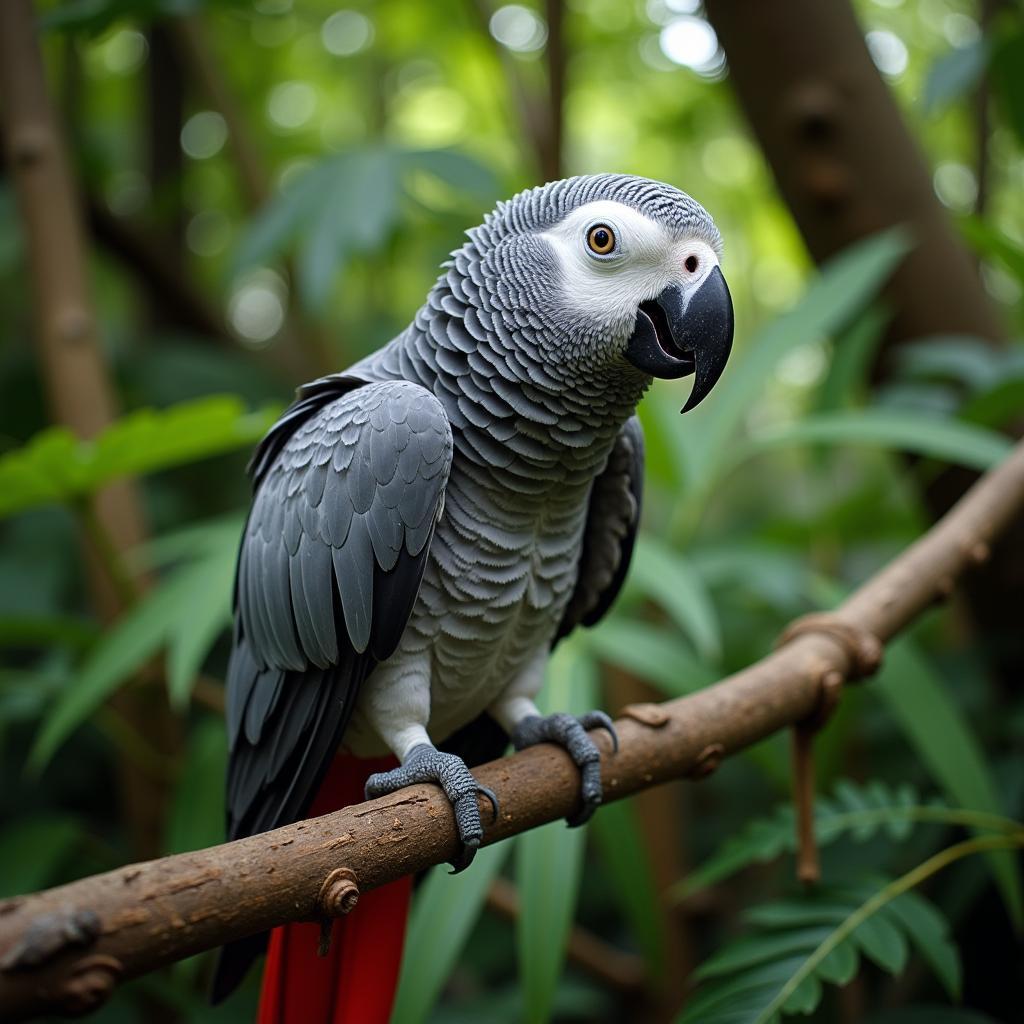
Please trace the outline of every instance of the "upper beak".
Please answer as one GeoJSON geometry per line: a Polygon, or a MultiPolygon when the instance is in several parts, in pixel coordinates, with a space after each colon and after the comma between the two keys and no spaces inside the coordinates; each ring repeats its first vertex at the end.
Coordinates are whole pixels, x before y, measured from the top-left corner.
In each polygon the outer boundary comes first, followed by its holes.
{"type": "Polygon", "coordinates": [[[637,313],[635,330],[626,347],[625,356],[638,369],[655,377],[672,379],[695,373],[695,379],[691,393],[681,412],[686,412],[696,407],[714,387],[723,372],[731,350],[734,330],[733,308],[729,291],[720,269],[716,265],[687,303],[681,287],[673,284],[653,300],[642,303],[637,313]]]}

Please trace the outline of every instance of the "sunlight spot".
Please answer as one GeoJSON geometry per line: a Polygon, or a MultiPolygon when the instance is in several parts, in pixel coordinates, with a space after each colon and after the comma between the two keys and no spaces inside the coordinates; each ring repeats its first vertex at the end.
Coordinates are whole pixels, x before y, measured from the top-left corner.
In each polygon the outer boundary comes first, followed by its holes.
{"type": "Polygon", "coordinates": [[[981,276],[985,287],[989,294],[998,301],[1012,308],[1019,304],[1024,293],[1018,280],[1003,270],[1001,267],[986,263],[982,263],[980,269],[981,276]]]}
{"type": "Polygon", "coordinates": [[[961,48],[978,42],[983,34],[977,21],[970,16],[957,12],[953,12],[944,17],[942,23],[943,34],[949,43],[954,47],[961,48]]]}
{"type": "Polygon", "coordinates": [[[288,81],[275,86],[271,92],[268,101],[268,116],[279,127],[290,130],[299,128],[311,119],[317,107],[317,93],[309,83],[302,81],[288,81]]]}
{"type": "Polygon", "coordinates": [[[711,74],[721,69],[724,59],[719,49],[717,37],[712,26],[701,18],[686,16],[674,19],[665,26],[660,35],[660,47],[665,56],[675,64],[685,66],[701,74],[711,74]]]}
{"type": "Polygon", "coordinates": [[[120,29],[112,34],[99,45],[99,55],[103,68],[110,73],[118,75],[126,75],[136,70],[145,61],[148,51],[148,44],[142,33],[128,29],[120,29]]]}
{"type": "Polygon", "coordinates": [[[254,347],[259,347],[270,342],[283,326],[285,315],[286,284],[281,276],[268,268],[262,268],[253,271],[237,282],[228,304],[228,321],[242,341],[254,347]]]}
{"type": "Polygon", "coordinates": [[[978,187],[974,172],[968,167],[959,163],[947,162],[939,165],[935,170],[933,177],[934,189],[941,202],[949,208],[962,212],[970,212],[977,198],[978,187]]]}
{"type": "Polygon", "coordinates": [[[193,159],[207,159],[219,152],[227,140],[227,127],[224,119],[219,113],[212,111],[201,111],[191,116],[182,127],[180,137],[181,146],[185,153],[193,159]]]}
{"type": "Polygon", "coordinates": [[[351,10],[339,10],[326,19],[321,29],[321,38],[324,48],[335,56],[351,56],[367,48],[374,39],[374,28],[372,23],[364,14],[351,10]]]}
{"type": "Polygon", "coordinates": [[[151,195],[149,181],[141,172],[134,170],[125,170],[114,173],[105,193],[108,205],[112,212],[121,216],[128,216],[139,212],[149,200],[151,195]]]}
{"type": "Polygon", "coordinates": [[[873,61],[880,72],[891,78],[899,77],[906,70],[908,63],[908,50],[901,38],[889,30],[873,30],[866,33],[865,39],[873,61]]]}
{"type": "Polygon", "coordinates": [[[500,7],[491,17],[489,24],[490,32],[494,39],[507,48],[516,52],[526,53],[539,50],[544,46],[547,36],[547,28],[542,19],[534,12],[528,8],[518,4],[511,4],[500,7]]]}
{"type": "Polygon", "coordinates": [[[191,251],[202,257],[213,257],[224,251],[230,239],[230,224],[227,218],[220,210],[212,209],[199,212],[189,220],[186,230],[186,243],[191,251]]]}
{"type": "Polygon", "coordinates": [[[801,388],[810,388],[821,381],[827,367],[827,361],[824,344],[820,342],[812,342],[800,346],[787,354],[779,363],[776,372],[778,379],[788,385],[801,388]]]}

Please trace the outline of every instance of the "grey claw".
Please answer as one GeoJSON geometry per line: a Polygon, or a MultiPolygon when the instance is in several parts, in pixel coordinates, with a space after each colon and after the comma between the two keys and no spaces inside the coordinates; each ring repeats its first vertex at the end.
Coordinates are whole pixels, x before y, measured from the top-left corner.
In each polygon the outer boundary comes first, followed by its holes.
{"type": "Polygon", "coordinates": [[[424,743],[410,751],[402,765],[388,772],[374,774],[366,781],[365,792],[367,798],[383,796],[417,783],[432,782],[441,786],[453,810],[461,843],[460,853],[452,862],[454,874],[469,866],[482,839],[483,830],[477,798],[477,793],[483,793],[490,802],[493,814],[492,822],[498,818],[498,800],[492,791],[479,785],[462,759],[453,754],[443,753],[424,743]]]}
{"type": "Polygon", "coordinates": [[[612,720],[604,711],[594,710],[579,716],[579,723],[587,730],[599,728],[604,729],[611,737],[613,754],[619,751],[619,743],[617,733],[612,720]]]}
{"type": "Polygon", "coordinates": [[[586,823],[603,800],[600,766],[600,750],[587,733],[587,729],[602,728],[610,734],[614,752],[618,751],[618,738],[611,719],[602,711],[592,711],[578,717],[567,714],[554,714],[543,718],[534,716],[522,720],[512,734],[513,746],[518,750],[546,741],[563,746],[581,772],[581,809],[566,820],[573,827],[586,823]]]}
{"type": "Polygon", "coordinates": [[[490,803],[492,812],[491,824],[497,823],[499,815],[499,803],[495,793],[489,788],[478,784],[477,789],[477,793],[486,797],[490,803]]]}

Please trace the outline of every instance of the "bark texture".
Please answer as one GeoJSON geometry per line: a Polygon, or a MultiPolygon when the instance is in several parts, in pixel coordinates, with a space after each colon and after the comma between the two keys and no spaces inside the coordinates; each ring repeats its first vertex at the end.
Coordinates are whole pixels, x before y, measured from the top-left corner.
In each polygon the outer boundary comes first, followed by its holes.
{"type": "MultiPolygon", "coordinates": [[[[388,796],[236,842],[130,866],[37,894],[0,902],[0,1018],[13,1022],[46,1012],[84,1012],[101,1004],[118,981],[286,921],[323,918],[351,907],[360,892],[453,858],[459,843],[450,805],[436,786],[418,785],[388,796]]],[[[817,616],[786,633],[794,638],[758,663],[700,692],[664,704],[629,705],[617,723],[621,748],[613,757],[607,735],[598,733],[606,800],[616,800],[670,779],[705,777],[730,755],[787,726],[807,720],[844,681],[867,673],[877,664],[883,644],[932,604],[948,596],[959,574],[988,558],[991,542],[1024,508],[1024,448],[1021,444],[1002,465],[984,477],[949,515],[849,598],[832,616],[817,616]]],[[[499,820],[484,833],[486,845],[573,813],[579,794],[579,774],[564,750],[545,744],[475,769],[476,778],[495,792],[502,808],[499,820]]]]}

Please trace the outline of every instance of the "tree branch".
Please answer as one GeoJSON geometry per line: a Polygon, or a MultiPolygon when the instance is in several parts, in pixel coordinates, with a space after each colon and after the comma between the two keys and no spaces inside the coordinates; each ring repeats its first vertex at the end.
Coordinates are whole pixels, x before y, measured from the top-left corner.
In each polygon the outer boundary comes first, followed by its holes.
{"type": "MultiPolygon", "coordinates": [[[[236,842],[130,866],[44,892],[0,902],[0,1016],[11,1022],[45,1012],[93,1009],[110,993],[117,981],[285,922],[329,916],[352,883],[341,878],[342,867],[362,892],[454,858],[459,841],[451,809],[440,788],[420,784],[388,796],[236,842]]],[[[927,608],[948,595],[961,572],[987,558],[991,541],[1024,509],[1024,443],[1003,464],[981,479],[947,516],[819,624],[754,665],[704,690],[666,703],[627,706],[617,724],[621,749],[612,757],[608,736],[597,733],[606,799],[615,800],[670,779],[705,777],[726,757],[815,713],[825,687],[858,674],[858,648],[885,642],[927,608]]],[[[487,845],[573,813],[579,796],[579,773],[564,750],[545,744],[479,767],[474,775],[498,795],[502,816],[484,834],[487,845]]]]}

